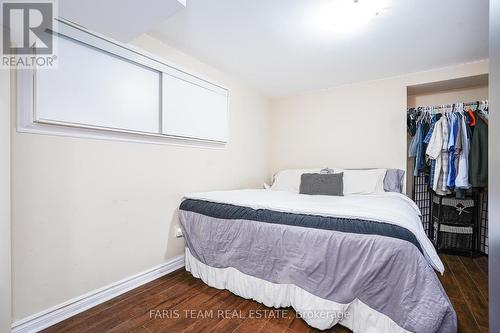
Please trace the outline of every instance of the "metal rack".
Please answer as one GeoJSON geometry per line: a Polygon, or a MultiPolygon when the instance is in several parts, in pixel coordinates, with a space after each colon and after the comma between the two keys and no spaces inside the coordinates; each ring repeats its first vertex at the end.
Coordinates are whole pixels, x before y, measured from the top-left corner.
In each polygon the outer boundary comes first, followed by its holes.
{"type": "Polygon", "coordinates": [[[432,198],[431,194],[428,190],[428,175],[421,173],[417,176],[413,176],[413,187],[412,198],[420,209],[422,214],[421,218],[424,229],[427,235],[430,236],[431,220],[431,212],[432,198]]]}
{"type": "MultiPolygon", "coordinates": [[[[431,210],[432,204],[432,194],[428,188],[428,175],[421,173],[419,175],[413,177],[413,185],[412,198],[420,209],[422,214],[421,218],[424,229],[428,236],[431,237],[431,224],[432,214],[431,210]]],[[[488,256],[488,193],[486,189],[477,193],[478,197],[477,202],[478,202],[477,217],[479,221],[479,231],[477,237],[477,251],[488,256]]]]}
{"type": "Polygon", "coordinates": [[[484,191],[479,194],[479,222],[480,220],[479,226],[480,230],[479,231],[479,251],[487,255],[489,253],[488,238],[488,192],[486,188],[484,191]]]}

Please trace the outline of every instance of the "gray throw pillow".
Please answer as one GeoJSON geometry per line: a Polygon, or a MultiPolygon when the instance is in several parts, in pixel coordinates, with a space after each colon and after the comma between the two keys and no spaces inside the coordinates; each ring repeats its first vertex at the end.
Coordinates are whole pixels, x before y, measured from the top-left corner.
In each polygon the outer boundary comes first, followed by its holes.
{"type": "Polygon", "coordinates": [[[318,174],[306,173],[301,175],[300,194],[321,195],[339,196],[343,196],[343,173],[331,174],[318,174]]]}
{"type": "Polygon", "coordinates": [[[384,180],[384,190],[387,192],[395,192],[402,193],[403,189],[403,184],[405,171],[404,170],[396,169],[387,169],[387,171],[384,180]]]}

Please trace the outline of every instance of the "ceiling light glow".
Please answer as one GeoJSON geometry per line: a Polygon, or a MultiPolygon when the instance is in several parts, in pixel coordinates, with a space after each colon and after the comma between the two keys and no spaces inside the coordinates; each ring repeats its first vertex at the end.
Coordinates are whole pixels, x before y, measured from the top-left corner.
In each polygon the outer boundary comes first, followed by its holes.
{"type": "Polygon", "coordinates": [[[314,29],[314,31],[330,35],[346,35],[358,31],[363,27],[371,20],[380,14],[385,7],[387,1],[383,0],[330,0],[328,1],[322,1],[311,9],[306,15],[306,20],[311,29],[314,29]]]}

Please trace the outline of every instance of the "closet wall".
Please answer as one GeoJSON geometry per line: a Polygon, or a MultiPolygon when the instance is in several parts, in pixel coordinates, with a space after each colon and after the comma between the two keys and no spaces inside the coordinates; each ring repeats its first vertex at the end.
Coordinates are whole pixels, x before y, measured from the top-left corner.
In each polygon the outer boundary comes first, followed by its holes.
{"type": "Polygon", "coordinates": [[[462,88],[450,90],[440,91],[423,94],[412,95],[408,95],[407,101],[408,107],[425,106],[432,105],[451,104],[457,102],[467,102],[471,101],[488,99],[488,85],[477,87],[472,87],[462,88]]]}

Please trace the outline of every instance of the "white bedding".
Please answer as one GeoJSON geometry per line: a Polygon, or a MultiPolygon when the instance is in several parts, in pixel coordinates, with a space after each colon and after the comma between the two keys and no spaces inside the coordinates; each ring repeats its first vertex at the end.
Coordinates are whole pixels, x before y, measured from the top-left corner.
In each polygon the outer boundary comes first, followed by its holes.
{"type": "Polygon", "coordinates": [[[292,306],[308,324],[321,330],[325,330],[339,323],[355,332],[372,333],[380,332],[389,333],[411,333],[400,327],[389,317],[369,307],[357,298],[347,305],[320,298],[308,292],[293,284],[277,284],[245,274],[232,267],[222,268],[216,268],[204,264],[191,255],[190,250],[186,248],[185,260],[186,268],[194,276],[201,279],[210,286],[220,289],[226,289],[237,295],[249,299],[253,299],[269,307],[284,308],[292,306]]]}
{"type": "Polygon", "coordinates": [[[337,196],[306,195],[282,191],[268,190],[248,189],[244,190],[222,191],[187,194],[185,198],[202,200],[219,203],[223,203],[259,209],[266,209],[283,212],[336,217],[343,218],[354,218],[394,224],[405,228],[414,234],[421,246],[427,260],[437,271],[444,273],[444,267],[431,242],[426,235],[420,219],[420,210],[411,199],[399,193],[389,192],[372,194],[337,196]]]}

